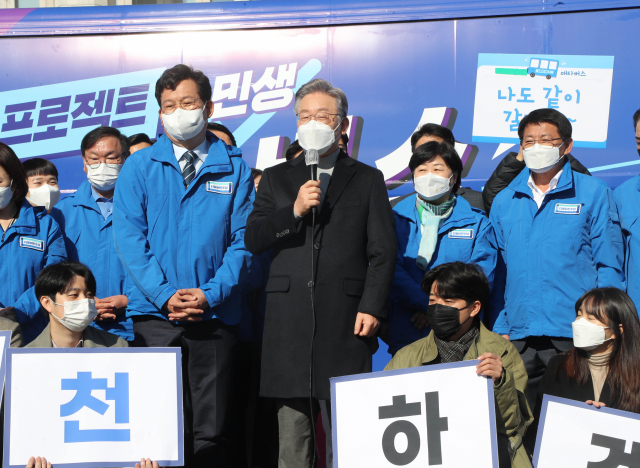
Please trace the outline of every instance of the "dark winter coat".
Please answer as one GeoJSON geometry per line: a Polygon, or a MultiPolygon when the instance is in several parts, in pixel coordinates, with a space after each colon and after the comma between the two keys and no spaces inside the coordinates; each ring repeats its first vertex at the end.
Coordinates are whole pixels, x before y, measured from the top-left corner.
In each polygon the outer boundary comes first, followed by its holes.
{"type": "Polygon", "coordinates": [[[272,263],[266,289],[267,296],[262,359],[261,394],[268,397],[289,398],[307,397],[309,393],[311,342],[313,333],[313,395],[319,399],[330,399],[329,378],[372,371],[371,355],[376,338],[365,338],[353,335],[357,312],[362,312],[384,319],[389,311],[387,303],[395,266],[397,244],[392,213],[382,173],[341,153],[336,163],[320,213],[316,217],[316,231],[312,239],[311,213],[300,220],[295,220],[293,207],[300,187],[309,180],[309,171],[301,157],[267,169],[263,174],[252,212],[248,219],[245,240],[247,249],[256,255],[272,248],[272,263]],[[312,251],[316,269],[315,304],[315,334],[310,295],[312,251]]]}

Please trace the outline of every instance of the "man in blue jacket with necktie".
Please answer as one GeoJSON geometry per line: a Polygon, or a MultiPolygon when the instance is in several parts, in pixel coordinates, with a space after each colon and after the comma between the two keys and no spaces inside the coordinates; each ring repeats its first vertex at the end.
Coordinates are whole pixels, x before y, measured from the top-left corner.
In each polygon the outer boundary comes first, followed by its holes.
{"type": "Polygon", "coordinates": [[[129,301],[126,313],[133,318],[136,344],[153,347],[181,346],[183,358],[183,379],[185,410],[185,452],[187,466],[229,466],[231,456],[229,438],[229,403],[234,357],[241,311],[241,287],[251,258],[243,242],[246,219],[251,210],[254,196],[254,186],[250,168],[243,162],[239,149],[229,146],[207,131],[206,122],[213,110],[211,83],[204,74],[186,65],[177,65],[165,71],[156,84],[156,96],[165,133],[154,145],[134,153],[124,166],[120,174],[114,201],[114,227],[116,248],[134,287],[127,294],[129,301]]]}

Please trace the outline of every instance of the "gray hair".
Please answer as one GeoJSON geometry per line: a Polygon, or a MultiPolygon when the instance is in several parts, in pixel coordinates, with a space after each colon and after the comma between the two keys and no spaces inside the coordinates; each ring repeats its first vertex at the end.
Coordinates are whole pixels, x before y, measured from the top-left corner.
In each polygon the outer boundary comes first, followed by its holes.
{"type": "Polygon", "coordinates": [[[348,102],[345,93],[339,88],[333,87],[328,81],[321,79],[315,79],[300,87],[300,89],[295,93],[294,112],[297,116],[300,101],[307,95],[319,92],[326,94],[334,98],[336,102],[336,107],[341,118],[343,119],[347,116],[348,110],[348,102]]]}

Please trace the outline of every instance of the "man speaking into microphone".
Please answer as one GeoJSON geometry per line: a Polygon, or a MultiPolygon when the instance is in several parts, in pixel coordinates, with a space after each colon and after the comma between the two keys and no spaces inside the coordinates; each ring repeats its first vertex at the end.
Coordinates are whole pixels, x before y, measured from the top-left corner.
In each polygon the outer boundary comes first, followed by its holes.
{"type": "Polygon", "coordinates": [[[327,466],[332,467],[330,397],[329,378],[372,371],[372,358],[379,321],[387,316],[387,300],[395,268],[397,246],[392,213],[382,173],[376,169],[352,159],[339,149],[339,136],[348,129],[348,105],[345,93],[324,80],[316,79],[302,86],[295,95],[294,111],[297,118],[299,144],[305,149],[305,155],[265,170],[245,234],[246,248],[255,255],[272,249],[272,263],[266,289],[267,296],[262,359],[261,396],[277,398],[279,429],[279,468],[313,468],[315,453],[312,425],[320,410],[327,441],[327,466]],[[317,180],[312,179],[312,162],[317,153],[317,180]]]}

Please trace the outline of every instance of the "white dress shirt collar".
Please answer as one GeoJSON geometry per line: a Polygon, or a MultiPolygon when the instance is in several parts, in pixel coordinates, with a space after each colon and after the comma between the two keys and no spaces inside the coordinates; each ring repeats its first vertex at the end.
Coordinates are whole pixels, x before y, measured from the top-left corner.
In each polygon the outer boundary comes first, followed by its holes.
{"type": "Polygon", "coordinates": [[[542,192],[535,184],[533,180],[532,172],[531,172],[527,183],[529,187],[532,191],[532,195],[534,200],[539,208],[540,208],[545,197],[548,193],[557,187],[559,179],[563,172],[563,168],[550,180],[549,188],[546,192],[542,192]]]}
{"type": "MultiPolygon", "coordinates": [[[[192,151],[197,155],[198,159],[194,161],[194,166],[197,172],[198,171],[207,158],[210,145],[206,137],[203,142],[194,149],[192,151]]],[[[182,171],[186,165],[186,161],[182,159],[184,155],[188,150],[185,148],[172,143],[173,147],[174,154],[179,164],[182,171]]]]}

